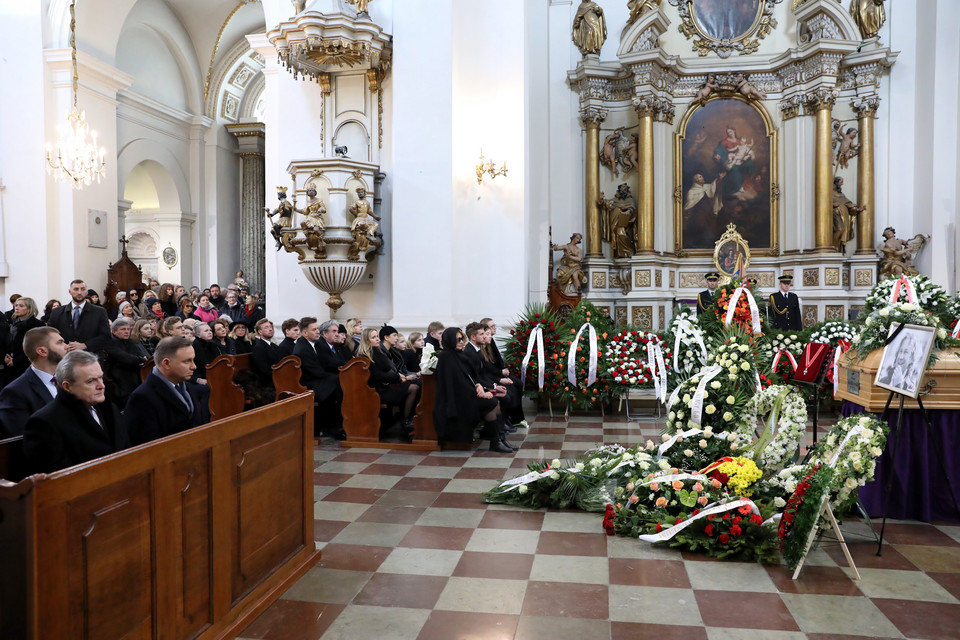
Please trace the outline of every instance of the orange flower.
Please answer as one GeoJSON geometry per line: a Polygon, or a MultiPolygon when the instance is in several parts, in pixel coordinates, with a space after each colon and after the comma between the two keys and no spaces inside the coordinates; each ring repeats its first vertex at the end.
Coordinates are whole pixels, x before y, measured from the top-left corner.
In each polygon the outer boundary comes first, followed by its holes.
{"type": "Polygon", "coordinates": [[[661,497],[656,500],[655,505],[657,507],[661,507],[666,506],[667,502],[666,498],[662,497],[661,497]]]}
{"type": "Polygon", "coordinates": [[[675,480],[672,482],[672,486],[674,490],[681,490],[683,487],[683,482],[680,480],[675,480]]]}
{"type": "Polygon", "coordinates": [[[636,504],[639,500],[639,497],[636,495],[632,495],[629,499],[629,500],[632,504],[636,504]]]}
{"type": "Polygon", "coordinates": [[[652,483],[649,485],[651,490],[655,492],[659,491],[659,483],[652,483]]]}

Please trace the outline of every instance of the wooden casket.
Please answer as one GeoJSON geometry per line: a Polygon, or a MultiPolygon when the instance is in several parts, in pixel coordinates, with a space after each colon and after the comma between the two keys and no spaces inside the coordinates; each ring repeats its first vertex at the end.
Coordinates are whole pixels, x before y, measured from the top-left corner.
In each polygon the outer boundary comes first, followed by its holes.
{"type": "MultiPolygon", "coordinates": [[[[839,380],[837,398],[851,401],[862,406],[869,411],[882,411],[890,394],[889,390],[874,385],[883,350],[879,349],[874,351],[863,361],[858,361],[852,351],[842,356],[838,364],[839,380]]],[[[921,395],[928,388],[930,392],[920,397],[925,409],[949,410],[960,409],[960,348],[949,348],[940,352],[936,364],[925,372],[921,387],[921,395]]],[[[905,398],[904,409],[919,409],[918,402],[910,398],[905,398]]],[[[891,406],[895,410],[899,403],[896,399],[891,406]]]]}

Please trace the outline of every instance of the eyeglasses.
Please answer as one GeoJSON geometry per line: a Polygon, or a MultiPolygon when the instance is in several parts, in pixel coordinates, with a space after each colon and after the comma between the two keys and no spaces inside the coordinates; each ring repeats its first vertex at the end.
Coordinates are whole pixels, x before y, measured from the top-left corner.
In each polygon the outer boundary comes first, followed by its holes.
{"type": "Polygon", "coordinates": [[[457,342],[464,342],[465,340],[465,336],[461,335],[458,335],[457,338],[457,342]]]}

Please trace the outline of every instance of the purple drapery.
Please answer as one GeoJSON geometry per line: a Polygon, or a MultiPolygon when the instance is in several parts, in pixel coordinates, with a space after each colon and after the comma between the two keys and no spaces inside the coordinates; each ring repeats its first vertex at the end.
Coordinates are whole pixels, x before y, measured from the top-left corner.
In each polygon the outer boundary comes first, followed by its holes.
{"type": "MultiPolygon", "coordinates": [[[[960,410],[926,410],[935,433],[931,436],[919,410],[904,410],[899,440],[896,439],[897,403],[895,399],[888,414],[890,429],[886,449],[877,462],[875,480],[860,488],[860,498],[869,516],[876,517],[883,515],[884,492],[890,471],[890,452],[896,440],[894,465],[895,474],[886,514],[888,518],[929,522],[960,522],[960,513],[954,504],[935,447],[942,446],[944,462],[955,491],[960,493],[960,410]]],[[[840,412],[845,417],[865,412],[863,407],[845,399],[840,412]]]]}

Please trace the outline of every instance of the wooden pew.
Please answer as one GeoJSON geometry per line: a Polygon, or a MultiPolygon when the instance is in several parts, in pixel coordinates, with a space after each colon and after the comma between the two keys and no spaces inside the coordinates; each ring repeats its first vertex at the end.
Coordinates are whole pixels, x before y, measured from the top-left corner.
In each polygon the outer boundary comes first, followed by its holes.
{"type": "Polygon", "coordinates": [[[17,482],[25,477],[26,473],[26,465],[23,450],[23,440],[22,436],[16,436],[11,438],[0,440],[0,478],[6,479],[17,482]]]}
{"type": "Polygon", "coordinates": [[[430,444],[437,445],[438,437],[434,426],[433,413],[436,396],[436,380],[435,375],[422,375],[422,386],[421,395],[417,405],[413,421],[415,429],[413,439],[413,444],[430,444]]]}
{"type": "Polygon", "coordinates": [[[233,381],[238,371],[250,369],[250,354],[218,356],[207,366],[206,379],[210,391],[209,408],[212,421],[238,414],[244,411],[246,405],[251,404],[246,398],[243,388],[233,381]]]}
{"type": "Polygon", "coordinates": [[[0,565],[5,569],[0,585],[0,638],[7,640],[62,638],[161,638],[209,640],[234,637],[316,562],[320,554],[314,542],[313,451],[313,396],[306,395],[247,412],[56,473],[33,475],[16,484],[0,479],[0,565]]]}
{"type": "MultiPolygon", "coordinates": [[[[356,357],[340,368],[340,385],[343,392],[341,411],[343,418],[343,428],[347,436],[340,446],[351,447],[385,448],[404,450],[439,450],[435,431],[430,439],[428,429],[417,430],[415,421],[415,431],[412,443],[390,442],[381,442],[379,436],[381,428],[380,411],[382,406],[379,395],[369,384],[370,360],[364,357],[356,357]]],[[[431,402],[431,421],[430,428],[432,431],[432,399],[431,402]]],[[[432,390],[435,395],[435,383],[432,390]]]]}
{"type": "Polygon", "coordinates": [[[291,355],[283,357],[277,364],[272,366],[273,373],[272,375],[277,401],[289,397],[305,393],[309,390],[301,384],[301,362],[298,356],[291,355]]]}
{"type": "Polygon", "coordinates": [[[140,372],[141,382],[145,382],[147,378],[150,374],[155,366],[155,362],[152,357],[141,365],[140,372]]]}

